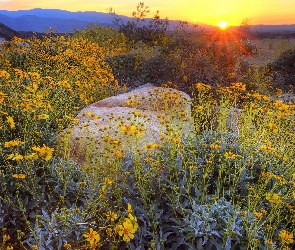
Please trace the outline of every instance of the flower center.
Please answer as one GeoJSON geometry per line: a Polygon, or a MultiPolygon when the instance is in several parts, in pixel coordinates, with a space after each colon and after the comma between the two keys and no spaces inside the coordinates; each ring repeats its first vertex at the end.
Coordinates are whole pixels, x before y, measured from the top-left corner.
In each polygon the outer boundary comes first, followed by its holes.
{"type": "Polygon", "coordinates": [[[130,230],[126,228],[124,230],[124,234],[128,235],[130,232],[130,230]]]}

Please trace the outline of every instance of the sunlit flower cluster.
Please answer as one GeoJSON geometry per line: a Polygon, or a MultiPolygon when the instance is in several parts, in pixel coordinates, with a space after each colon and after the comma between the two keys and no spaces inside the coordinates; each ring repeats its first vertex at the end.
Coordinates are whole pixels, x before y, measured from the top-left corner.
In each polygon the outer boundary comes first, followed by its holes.
{"type": "Polygon", "coordinates": [[[231,152],[225,152],[224,157],[227,159],[234,159],[241,158],[241,155],[235,154],[231,152]]]}
{"type": "Polygon", "coordinates": [[[145,130],[142,128],[138,128],[137,126],[133,125],[125,125],[127,124],[120,126],[120,132],[124,135],[129,135],[127,136],[134,135],[138,137],[143,136],[142,132],[145,130]]]}
{"type": "Polygon", "coordinates": [[[44,147],[39,147],[35,146],[31,148],[38,153],[39,157],[45,160],[45,161],[49,161],[51,159],[53,151],[54,151],[54,149],[49,147],[45,145],[42,146],[44,147]]]}
{"type": "Polygon", "coordinates": [[[283,200],[282,202],[282,198],[281,195],[274,193],[267,193],[266,196],[266,200],[267,200],[273,205],[278,205],[282,204],[283,200]]]}
{"type": "MultiPolygon", "coordinates": [[[[133,222],[130,218],[125,218],[124,222],[123,223],[118,225],[115,230],[117,231],[120,236],[123,236],[123,240],[127,242],[134,238],[134,235],[138,228],[138,224],[133,222]]],[[[132,215],[129,215],[129,217],[132,217],[132,215]]]]}
{"type": "Polygon", "coordinates": [[[284,103],[282,103],[284,102],[280,100],[276,100],[274,104],[274,107],[278,110],[280,115],[282,116],[289,115],[291,114],[290,107],[290,106],[284,103]]]}
{"type": "Polygon", "coordinates": [[[4,147],[8,147],[6,148],[11,147],[15,147],[23,144],[25,143],[18,140],[11,140],[13,141],[6,142],[4,143],[4,147]]]}
{"type": "Polygon", "coordinates": [[[286,230],[281,230],[278,236],[279,239],[281,243],[285,245],[286,243],[287,245],[290,244],[294,243],[294,239],[293,234],[289,232],[286,230]]]}
{"type": "Polygon", "coordinates": [[[99,241],[100,243],[100,236],[97,232],[97,231],[93,230],[93,228],[90,228],[88,233],[83,234],[83,235],[86,239],[86,241],[88,241],[92,249],[96,249],[96,246],[97,248],[99,241]]]}
{"type": "Polygon", "coordinates": [[[13,174],[12,177],[18,179],[25,179],[26,177],[26,175],[22,174],[13,174]]]}
{"type": "Polygon", "coordinates": [[[143,147],[145,148],[143,149],[150,150],[155,149],[159,149],[160,147],[160,145],[159,144],[149,143],[143,147]]]}
{"type": "Polygon", "coordinates": [[[196,83],[194,86],[198,91],[203,92],[209,92],[207,91],[211,90],[211,86],[203,83],[196,83]]]}

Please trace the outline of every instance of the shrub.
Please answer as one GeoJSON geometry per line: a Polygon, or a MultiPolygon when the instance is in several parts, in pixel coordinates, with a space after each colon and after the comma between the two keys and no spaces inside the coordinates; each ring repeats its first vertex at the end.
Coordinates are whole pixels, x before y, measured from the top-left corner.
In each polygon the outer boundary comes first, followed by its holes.
{"type": "Polygon", "coordinates": [[[118,54],[125,53],[129,50],[132,43],[128,40],[124,34],[115,29],[111,27],[105,27],[95,24],[93,24],[79,31],[75,31],[74,36],[75,37],[82,38],[91,42],[98,44],[100,48],[101,47],[104,48],[104,53],[106,57],[108,56],[112,56],[118,54]]]}
{"type": "Polygon", "coordinates": [[[293,86],[295,81],[295,50],[293,49],[294,50],[291,49],[282,53],[281,56],[272,63],[269,66],[275,71],[284,78],[283,85],[281,86],[276,86],[278,87],[288,91],[290,89],[290,85],[293,86]]]}
{"type": "Polygon", "coordinates": [[[129,39],[136,42],[141,41],[148,44],[154,44],[154,43],[158,44],[158,42],[162,40],[162,38],[166,36],[166,32],[168,31],[169,23],[167,19],[166,20],[160,19],[159,12],[158,10],[152,19],[145,19],[146,14],[150,12],[148,7],[142,2],[140,2],[137,7],[136,10],[132,13],[133,19],[132,21],[129,21],[125,24],[121,18],[117,14],[111,10],[111,14],[112,14],[114,18],[113,22],[116,28],[121,32],[129,39]],[[146,21],[148,23],[146,26],[146,21]]]}

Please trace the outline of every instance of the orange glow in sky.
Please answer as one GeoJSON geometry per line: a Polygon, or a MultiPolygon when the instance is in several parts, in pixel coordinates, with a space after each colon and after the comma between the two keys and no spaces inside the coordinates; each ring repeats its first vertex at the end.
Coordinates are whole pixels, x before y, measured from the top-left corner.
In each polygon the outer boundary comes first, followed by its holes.
{"type": "MultiPolygon", "coordinates": [[[[213,25],[218,25],[222,20],[226,20],[232,25],[240,25],[243,20],[247,19],[251,20],[251,24],[295,24],[295,4],[294,0],[209,0],[161,0],[145,0],[145,5],[150,7],[150,18],[159,10],[161,19],[168,17],[169,20],[178,20],[187,21],[195,23],[203,23],[213,25]]],[[[122,1],[124,0],[70,0],[49,0],[45,1],[35,0],[0,0],[0,10],[20,10],[36,8],[41,8],[60,9],[72,11],[90,11],[107,12],[108,7],[112,7],[118,14],[130,16],[140,1],[136,0],[122,1]]]]}

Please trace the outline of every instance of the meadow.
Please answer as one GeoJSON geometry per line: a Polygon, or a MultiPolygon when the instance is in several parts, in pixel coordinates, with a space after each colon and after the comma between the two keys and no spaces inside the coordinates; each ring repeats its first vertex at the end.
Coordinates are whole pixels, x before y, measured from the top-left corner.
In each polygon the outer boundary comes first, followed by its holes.
{"type": "MultiPolygon", "coordinates": [[[[56,35],[53,29],[41,39],[35,37],[24,39],[16,38],[0,47],[0,214],[0,249],[10,250],[15,249],[171,249],[294,249],[295,211],[295,133],[294,120],[295,108],[292,89],[294,74],[284,66],[292,64],[295,48],[294,40],[251,40],[235,36],[228,40],[229,33],[223,32],[211,36],[205,35],[201,32],[187,32],[184,22],[171,34],[165,32],[165,24],[154,18],[154,26],[138,26],[132,33],[127,25],[123,31],[95,25],[69,35],[56,35]],[[134,114],[130,120],[133,130],[119,135],[133,145],[131,151],[124,150],[121,142],[115,134],[107,133],[102,139],[107,147],[99,151],[91,144],[87,150],[98,154],[95,160],[89,159],[82,166],[70,159],[65,145],[55,139],[58,134],[77,123],[76,115],[78,111],[90,104],[141,85],[148,82],[165,87],[171,87],[184,91],[190,95],[194,128],[186,138],[180,136],[183,114],[176,114],[179,124],[161,117],[169,130],[161,135],[160,144],[148,143],[142,147],[137,144],[139,127],[134,114]]],[[[140,136],[145,137],[143,128],[140,136]]]]}

